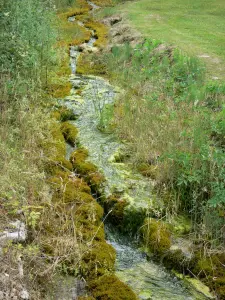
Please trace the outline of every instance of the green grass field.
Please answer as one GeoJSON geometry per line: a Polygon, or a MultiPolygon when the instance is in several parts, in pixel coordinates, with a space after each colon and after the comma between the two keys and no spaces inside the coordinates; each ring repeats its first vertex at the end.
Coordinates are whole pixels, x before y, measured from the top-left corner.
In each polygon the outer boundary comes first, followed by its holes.
{"type": "Polygon", "coordinates": [[[129,1],[116,7],[116,12],[125,13],[132,24],[146,37],[158,39],[177,46],[189,54],[200,56],[207,66],[207,73],[209,78],[216,77],[225,81],[225,0],[150,0],[140,0],[138,1],[129,1]]]}

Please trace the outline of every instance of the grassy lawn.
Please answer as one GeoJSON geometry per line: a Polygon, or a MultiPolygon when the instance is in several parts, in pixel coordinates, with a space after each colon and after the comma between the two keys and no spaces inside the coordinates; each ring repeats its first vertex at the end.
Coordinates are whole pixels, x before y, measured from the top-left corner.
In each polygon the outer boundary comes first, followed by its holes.
{"type": "Polygon", "coordinates": [[[216,77],[225,80],[225,0],[166,0],[140,0],[138,1],[129,1],[116,7],[117,12],[125,13],[130,21],[144,36],[158,39],[177,46],[191,55],[196,55],[201,57],[205,62],[207,66],[207,71],[209,78],[216,77]]]}

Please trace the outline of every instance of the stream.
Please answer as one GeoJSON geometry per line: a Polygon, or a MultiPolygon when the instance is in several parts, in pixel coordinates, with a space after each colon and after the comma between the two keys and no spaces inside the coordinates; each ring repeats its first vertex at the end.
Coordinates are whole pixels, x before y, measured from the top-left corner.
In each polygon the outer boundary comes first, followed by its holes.
{"type": "MultiPolygon", "coordinates": [[[[70,51],[71,75],[70,80],[72,84],[71,94],[63,100],[63,104],[74,111],[78,118],[76,121],[71,121],[79,130],[79,143],[89,150],[89,160],[94,163],[105,176],[106,180],[103,192],[107,195],[117,192],[125,199],[129,199],[129,205],[127,209],[133,208],[137,209],[147,208],[152,205],[155,200],[160,207],[160,201],[155,199],[152,193],[153,184],[150,180],[135,172],[127,165],[120,162],[116,162],[115,156],[125,147],[114,135],[101,132],[98,128],[101,113],[106,105],[111,105],[116,101],[121,92],[118,88],[114,87],[104,78],[90,75],[76,75],[76,63],[80,54],[78,46],[71,46],[70,51]],[[77,90],[82,88],[82,92],[77,94],[77,90]]],[[[124,282],[128,284],[137,295],[139,299],[146,300],[152,299],[157,300],[177,299],[182,300],[209,299],[202,294],[194,289],[187,286],[184,281],[179,279],[160,265],[151,260],[147,260],[146,255],[128,240],[127,241],[110,226],[106,225],[106,232],[107,242],[111,244],[116,250],[117,254],[116,267],[116,275],[124,282]]],[[[90,50],[96,41],[93,30],[91,39],[84,46],[90,50]]],[[[69,157],[74,148],[68,146],[67,157],[69,157]]],[[[88,3],[93,6],[93,10],[99,8],[88,0],[88,3]]],[[[76,17],[72,17],[67,21],[76,22],[76,17]]],[[[80,27],[85,25],[81,22],[79,22],[80,27]]]]}

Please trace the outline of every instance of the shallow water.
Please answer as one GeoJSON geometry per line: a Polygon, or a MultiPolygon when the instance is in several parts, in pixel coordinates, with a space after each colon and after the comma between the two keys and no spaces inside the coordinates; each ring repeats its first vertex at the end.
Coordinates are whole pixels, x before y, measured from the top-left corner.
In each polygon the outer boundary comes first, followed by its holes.
{"type": "Polygon", "coordinates": [[[155,299],[153,300],[166,300],[170,299],[179,300],[207,299],[204,296],[189,287],[185,286],[182,280],[179,279],[174,275],[169,272],[162,266],[156,263],[152,260],[147,260],[146,255],[140,250],[133,245],[131,241],[125,239],[109,226],[105,226],[107,240],[116,250],[117,255],[116,264],[116,274],[121,280],[129,285],[133,289],[140,299],[145,300],[155,299]]]}

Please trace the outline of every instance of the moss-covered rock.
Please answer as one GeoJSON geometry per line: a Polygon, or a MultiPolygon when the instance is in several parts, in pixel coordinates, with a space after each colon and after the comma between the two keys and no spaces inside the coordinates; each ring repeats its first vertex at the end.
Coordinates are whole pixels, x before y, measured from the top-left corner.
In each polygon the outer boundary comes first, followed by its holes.
{"type": "Polygon", "coordinates": [[[63,122],[71,120],[76,120],[77,118],[77,117],[72,109],[68,109],[67,107],[61,106],[59,107],[51,113],[51,116],[57,120],[63,122]]]}
{"type": "Polygon", "coordinates": [[[79,207],[76,210],[76,217],[78,220],[78,222],[83,224],[88,222],[94,225],[99,225],[103,216],[103,210],[101,206],[95,201],[92,202],[87,204],[83,204],[79,207]]]}
{"type": "Polygon", "coordinates": [[[115,262],[116,254],[115,249],[109,244],[104,241],[95,241],[95,239],[89,247],[88,251],[84,254],[82,258],[81,269],[82,274],[87,278],[92,279],[101,276],[109,271],[113,271],[115,262]]]}
{"type": "Polygon", "coordinates": [[[104,176],[99,172],[98,172],[97,168],[93,163],[86,161],[86,160],[88,156],[88,152],[85,148],[81,148],[76,150],[71,154],[70,161],[72,164],[75,171],[85,179],[85,180],[90,186],[93,192],[98,193],[100,188],[102,184],[105,180],[104,176]]]}
{"type": "Polygon", "coordinates": [[[111,211],[111,212],[108,217],[109,221],[120,229],[122,229],[122,228],[124,224],[124,210],[128,203],[126,200],[122,199],[121,199],[116,195],[111,195],[104,201],[104,205],[105,209],[107,212],[111,211]]]}
{"type": "Polygon", "coordinates": [[[182,251],[183,250],[178,249],[176,250],[171,250],[166,253],[163,257],[163,264],[170,270],[175,270],[183,274],[188,273],[187,268],[189,264],[190,259],[189,261],[184,255],[182,251]]]}
{"type": "Polygon", "coordinates": [[[50,175],[56,175],[64,178],[64,177],[69,175],[72,170],[72,164],[67,160],[63,157],[56,157],[52,159],[50,157],[45,163],[45,171],[50,175]],[[69,172],[69,173],[66,172],[70,171],[69,172]]]}
{"type": "Polygon", "coordinates": [[[148,218],[145,219],[142,229],[143,239],[143,240],[148,249],[152,252],[159,255],[164,253],[165,252],[170,248],[171,244],[171,236],[170,232],[167,227],[163,222],[154,219],[148,218]]]}
{"type": "Polygon", "coordinates": [[[209,286],[211,290],[214,290],[218,295],[220,300],[221,299],[225,299],[225,275],[224,277],[225,271],[225,253],[221,253],[206,255],[200,252],[197,252],[191,262],[192,263],[191,268],[192,272],[199,277],[209,286]]]}
{"type": "Polygon", "coordinates": [[[71,203],[75,203],[79,204],[84,203],[90,203],[94,200],[92,196],[90,194],[90,188],[86,183],[86,182],[81,179],[77,178],[78,177],[70,178],[67,177],[63,178],[58,176],[54,176],[54,177],[49,178],[48,182],[50,183],[54,191],[54,193],[52,199],[54,202],[71,203]]]}
{"type": "Polygon", "coordinates": [[[104,275],[98,279],[90,282],[89,287],[90,290],[95,299],[102,300],[137,300],[136,296],[133,292],[127,285],[123,283],[114,275],[104,275]]]}
{"type": "Polygon", "coordinates": [[[51,139],[50,139],[43,145],[42,146],[44,150],[45,154],[50,160],[54,160],[57,157],[65,157],[66,153],[66,146],[65,142],[64,137],[61,131],[60,126],[57,121],[53,121],[52,123],[51,121],[50,127],[51,139]]]}
{"type": "Polygon", "coordinates": [[[106,67],[102,62],[98,60],[98,56],[97,55],[93,55],[81,54],[78,59],[77,64],[77,74],[88,75],[92,74],[93,75],[102,75],[106,74],[106,67]]]}
{"type": "Polygon", "coordinates": [[[61,131],[64,137],[66,142],[68,142],[71,146],[75,146],[76,139],[78,132],[77,128],[73,125],[68,122],[63,122],[61,125],[61,131]]]}

